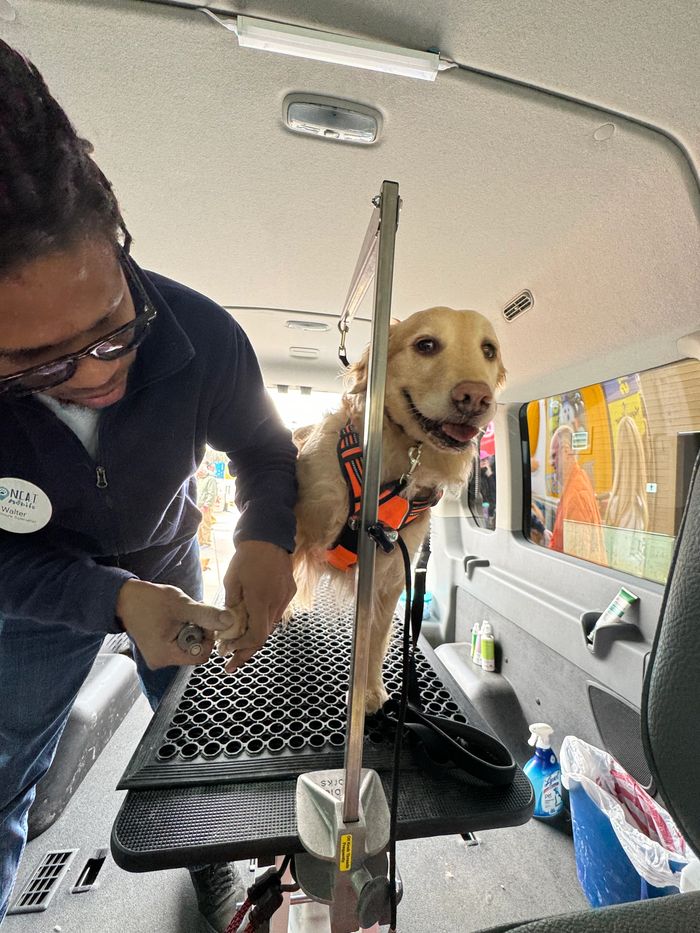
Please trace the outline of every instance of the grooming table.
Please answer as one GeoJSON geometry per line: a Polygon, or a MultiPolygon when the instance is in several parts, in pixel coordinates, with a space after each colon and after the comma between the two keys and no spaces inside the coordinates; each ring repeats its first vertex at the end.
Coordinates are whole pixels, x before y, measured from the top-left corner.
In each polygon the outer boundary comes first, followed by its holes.
{"type": "MultiPolygon", "coordinates": [[[[128,792],[113,827],[111,845],[115,861],[126,870],[137,872],[228,860],[268,857],[303,851],[297,835],[295,812],[296,776],[306,771],[343,768],[348,680],[353,626],[351,611],[338,610],[329,592],[322,592],[313,612],[299,614],[287,625],[279,628],[252,660],[233,674],[227,674],[219,657],[179,673],[147,729],[120,782],[128,792]]],[[[519,768],[512,786],[493,787],[454,768],[433,775],[420,769],[409,748],[403,748],[397,836],[400,840],[524,824],[532,815],[533,797],[530,783],[519,768]]],[[[425,710],[491,731],[459,689],[423,637],[415,660],[425,710]]],[[[390,802],[393,736],[380,717],[367,718],[362,765],[379,772],[390,802]]],[[[384,670],[388,691],[398,691],[401,665],[401,621],[397,619],[384,670]]]]}

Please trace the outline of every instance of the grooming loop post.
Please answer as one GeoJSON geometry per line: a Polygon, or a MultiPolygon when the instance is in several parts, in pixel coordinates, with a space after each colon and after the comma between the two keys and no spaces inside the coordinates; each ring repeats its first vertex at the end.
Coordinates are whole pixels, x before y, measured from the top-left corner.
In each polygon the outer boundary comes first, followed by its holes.
{"type": "MultiPolygon", "coordinates": [[[[379,775],[374,770],[362,768],[365,705],[372,613],[376,545],[367,533],[359,534],[355,614],[344,769],[310,772],[298,777],[296,799],[298,833],[306,852],[295,857],[297,879],[306,895],[330,907],[331,933],[349,933],[381,923],[389,923],[389,901],[386,848],[389,841],[390,811],[379,775]]],[[[364,459],[361,528],[365,531],[377,521],[377,505],[381,482],[382,432],[395,244],[400,202],[398,183],[384,181],[367,231],[340,322],[342,352],[347,328],[374,275],[375,286],[363,439],[364,459]]]]}
{"type": "Polygon", "coordinates": [[[338,351],[339,359],[345,367],[349,366],[345,346],[347,334],[355,315],[376,275],[380,225],[380,211],[381,196],[377,196],[372,200],[375,208],[370,219],[344,305],[337,325],[341,335],[338,351]]]}

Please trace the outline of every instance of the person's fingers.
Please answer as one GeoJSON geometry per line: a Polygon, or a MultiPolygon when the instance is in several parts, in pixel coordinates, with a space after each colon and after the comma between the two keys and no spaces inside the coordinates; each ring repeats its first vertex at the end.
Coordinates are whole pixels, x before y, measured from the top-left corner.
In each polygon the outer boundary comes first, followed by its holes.
{"type": "Polygon", "coordinates": [[[265,620],[257,628],[251,623],[242,635],[238,638],[227,638],[231,645],[232,650],[239,651],[257,650],[263,646],[274,627],[274,623],[269,623],[265,620]]]}
{"type": "Polygon", "coordinates": [[[293,594],[287,598],[280,601],[277,605],[273,613],[273,617],[275,624],[284,617],[286,611],[290,604],[293,597],[293,594]]]}
{"type": "Polygon", "coordinates": [[[227,673],[231,673],[245,664],[246,662],[252,658],[258,649],[251,649],[247,650],[237,650],[231,658],[228,658],[225,664],[225,669],[227,673]]]}
{"type": "Polygon", "coordinates": [[[297,589],[295,582],[291,579],[290,579],[284,595],[280,595],[276,604],[273,615],[276,622],[283,617],[285,612],[293,599],[297,589]]]}
{"type": "Polygon", "coordinates": [[[215,607],[197,603],[193,603],[186,614],[186,621],[196,625],[209,632],[215,632],[228,629],[235,625],[237,617],[228,610],[222,610],[215,607]]]}

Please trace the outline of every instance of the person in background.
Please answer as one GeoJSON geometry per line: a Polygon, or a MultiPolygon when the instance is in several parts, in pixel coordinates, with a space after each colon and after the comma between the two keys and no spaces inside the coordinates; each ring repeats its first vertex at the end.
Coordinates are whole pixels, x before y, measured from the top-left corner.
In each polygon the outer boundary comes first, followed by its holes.
{"type": "Polygon", "coordinates": [[[646,531],[649,524],[649,515],[646,490],[648,480],[643,442],[638,428],[634,420],[626,414],[619,422],[616,441],[612,487],[606,513],[606,523],[611,526],[639,531],[646,531]]]}
{"type": "Polygon", "coordinates": [[[496,500],[496,485],[495,456],[491,455],[482,458],[480,461],[480,489],[486,525],[489,529],[495,528],[496,500]]]}
{"type": "Polygon", "coordinates": [[[593,487],[589,478],[578,462],[573,446],[573,430],[567,425],[562,425],[554,432],[550,444],[550,457],[561,492],[549,548],[574,555],[607,566],[607,557],[601,524],[601,516],[593,487]],[[565,548],[565,534],[571,539],[565,548]],[[565,523],[570,523],[568,530],[565,523]]]}
{"type": "Polygon", "coordinates": [[[202,519],[197,532],[200,547],[210,547],[212,543],[212,529],[214,522],[213,512],[217,496],[217,484],[213,465],[205,462],[196,473],[197,485],[197,505],[202,515],[202,519]]]}
{"type": "MultiPolygon", "coordinates": [[[[0,567],[0,923],[6,912],[27,834],[27,815],[37,783],[49,767],[73,703],[108,633],[128,633],[144,693],[155,709],[182,664],[201,664],[213,649],[214,633],[235,623],[232,613],[201,604],[202,582],[196,537],[198,521],[194,475],[208,444],[227,453],[236,477],[240,518],[234,536],[236,550],[223,580],[227,607],[244,597],[250,618],[227,670],[243,664],[262,646],[295,592],[290,557],[295,538],[296,450],[266,392],[254,353],[243,331],[226,311],[186,286],[141,269],[131,256],[131,242],[115,193],[35,66],[0,40],[0,567]],[[195,659],[178,646],[177,636],[187,621],[205,629],[204,652],[195,659]]],[[[192,865],[190,871],[204,923],[211,932],[227,929],[243,887],[231,864],[192,865]]]]}

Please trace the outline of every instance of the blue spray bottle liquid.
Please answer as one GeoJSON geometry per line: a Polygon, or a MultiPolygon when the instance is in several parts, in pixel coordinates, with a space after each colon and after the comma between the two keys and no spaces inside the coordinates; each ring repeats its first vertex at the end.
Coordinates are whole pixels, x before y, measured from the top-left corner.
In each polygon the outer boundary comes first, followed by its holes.
{"type": "Polygon", "coordinates": [[[549,738],[553,731],[552,727],[544,723],[536,723],[529,726],[531,734],[528,743],[535,746],[535,754],[528,760],[523,769],[534,789],[535,802],[534,817],[544,820],[553,820],[561,814],[564,808],[562,796],[560,764],[551,746],[549,738]]]}

